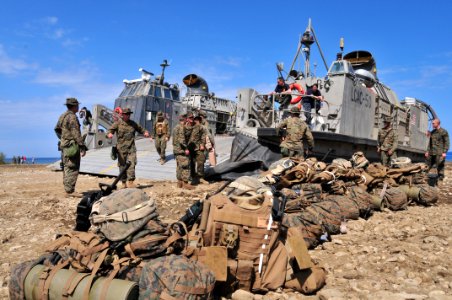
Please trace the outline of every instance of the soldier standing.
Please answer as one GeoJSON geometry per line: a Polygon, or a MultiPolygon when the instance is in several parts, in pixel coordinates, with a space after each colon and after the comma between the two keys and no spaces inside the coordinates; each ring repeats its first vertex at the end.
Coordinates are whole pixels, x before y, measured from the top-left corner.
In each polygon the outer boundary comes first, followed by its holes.
{"type": "Polygon", "coordinates": [[[80,124],[76,115],[79,110],[79,104],[80,104],[76,98],[67,98],[66,101],[67,111],[60,116],[54,130],[59,140],[59,149],[62,153],[63,179],[64,188],[67,196],[72,196],[81,197],[80,193],[74,193],[80,165],[81,156],[85,156],[86,152],[86,148],[82,139],[80,128],[80,124]]]}
{"type": "Polygon", "coordinates": [[[297,107],[292,107],[290,111],[290,117],[286,119],[278,125],[277,129],[280,133],[284,128],[286,133],[282,140],[280,145],[281,149],[281,153],[283,157],[295,157],[304,158],[303,142],[303,138],[307,142],[308,146],[308,150],[305,154],[309,154],[312,150],[314,146],[314,139],[310,130],[304,121],[299,117],[300,113],[300,109],[297,107]]]}
{"type": "Polygon", "coordinates": [[[205,145],[207,136],[207,132],[205,127],[201,124],[202,118],[198,116],[194,118],[194,123],[192,131],[190,136],[189,143],[189,148],[191,156],[191,166],[193,169],[193,174],[192,178],[195,183],[208,183],[204,178],[204,165],[206,158],[205,149],[205,145]]]}
{"type": "Polygon", "coordinates": [[[132,162],[125,175],[121,179],[123,188],[129,187],[130,188],[136,187],[134,183],[135,177],[135,167],[137,163],[135,140],[135,133],[137,132],[144,135],[145,137],[149,137],[149,133],[141,126],[132,120],[130,120],[130,116],[133,112],[128,107],[122,110],[121,118],[114,122],[108,132],[107,137],[112,138],[115,132],[117,135],[118,164],[120,172],[125,168],[127,160],[128,161],[132,162]]]}
{"type": "Polygon", "coordinates": [[[179,188],[183,188],[191,190],[195,188],[188,183],[190,175],[190,159],[189,157],[190,153],[188,149],[188,145],[187,140],[185,133],[186,128],[185,127],[186,119],[186,115],[184,115],[179,117],[179,124],[175,126],[172,133],[173,139],[173,151],[175,158],[177,167],[176,172],[176,176],[178,181],[177,186],[179,188]]]}
{"type": "MultiPolygon", "coordinates": [[[[153,127],[153,136],[155,140],[155,146],[157,151],[160,156],[160,162],[163,166],[166,160],[165,149],[166,151],[167,142],[170,138],[170,133],[168,121],[164,118],[163,114],[160,110],[157,114],[157,119],[153,127]]],[[[151,136],[151,140],[152,142],[152,138],[151,136]]]]}
{"type": "Polygon", "coordinates": [[[440,120],[435,118],[432,122],[433,129],[430,133],[429,145],[425,155],[428,164],[430,168],[436,166],[438,173],[438,180],[442,181],[444,178],[444,167],[446,156],[450,145],[448,132],[440,126],[440,120]]]}
{"type": "Polygon", "coordinates": [[[205,146],[206,146],[206,151],[209,158],[209,162],[212,167],[216,165],[215,143],[214,136],[210,130],[206,112],[204,110],[200,110],[198,115],[202,118],[201,123],[204,127],[206,130],[207,134],[205,146]]]}
{"type": "Polygon", "coordinates": [[[378,133],[377,148],[377,152],[381,153],[381,161],[384,166],[391,166],[391,160],[397,158],[396,152],[398,141],[398,136],[394,129],[391,126],[392,118],[388,116],[383,119],[383,124],[384,122],[383,128],[380,129],[378,133]]]}

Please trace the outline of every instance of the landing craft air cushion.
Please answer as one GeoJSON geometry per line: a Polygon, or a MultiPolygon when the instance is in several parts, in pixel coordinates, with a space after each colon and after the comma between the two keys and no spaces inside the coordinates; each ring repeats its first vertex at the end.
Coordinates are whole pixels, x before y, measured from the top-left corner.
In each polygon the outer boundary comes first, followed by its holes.
{"type": "MultiPolygon", "coordinates": [[[[165,59],[161,65],[162,69],[162,74],[155,77],[153,73],[140,68],[141,78],[131,80],[123,79],[124,87],[114,104],[115,109],[109,108],[103,105],[94,105],[92,111],[84,107],[80,112],[80,116],[83,121],[82,135],[89,150],[81,162],[80,172],[90,174],[116,176],[119,172],[116,161],[110,159],[111,148],[116,144],[116,137],[108,140],[106,133],[116,119],[120,117],[120,109],[129,108],[133,111],[131,118],[151,133],[156,119],[157,112],[162,111],[168,120],[171,130],[177,125],[179,116],[189,111],[195,112],[201,109],[206,111],[210,129],[214,133],[227,133],[233,130],[235,121],[234,116],[236,107],[234,101],[216,97],[213,93],[209,93],[207,82],[201,77],[195,74],[190,74],[184,77],[183,81],[188,89],[184,97],[180,97],[181,92],[178,85],[165,82],[164,72],[169,65],[165,59]]],[[[175,162],[173,158],[171,140],[168,144],[166,151],[168,160],[166,164],[162,166],[156,162],[159,158],[153,144],[149,139],[145,139],[141,136],[136,136],[137,160],[136,174],[137,178],[169,180],[175,179],[175,162]]],[[[217,153],[219,162],[228,158],[230,146],[232,141],[232,137],[221,137],[216,140],[218,146],[217,153]]],[[[61,166],[57,163],[52,166],[58,170],[61,166]]]]}
{"type": "MultiPolygon", "coordinates": [[[[300,69],[295,78],[287,76],[287,80],[299,84],[304,90],[316,83],[325,100],[318,114],[314,108],[310,113],[314,116],[310,125],[315,141],[314,155],[321,159],[327,154],[327,161],[337,157],[350,158],[355,151],[363,151],[371,161],[379,161],[379,155],[376,150],[378,130],[382,127],[382,119],[386,116],[393,120],[392,125],[398,136],[397,156],[407,156],[416,161],[423,160],[428,141],[427,132],[430,122],[437,117],[432,107],[420,100],[407,97],[400,101],[394,91],[378,80],[375,60],[371,53],[366,51],[353,51],[343,56],[342,51],[328,69],[326,77],[317,77],[310,70],[310,59],[311,45],[316,42],[325,66],[327,65],[309,19],[309,25],[300,40],[296,55],[289,72],[292,70],[301,52],[305,58],[304,74],[300,69]]],[[[279,95],[271,95],[259,94],[255,89],[239,89],[237,99],[237,132],[247,138],[257,139],[258,143],[270,151],[271,160],[278,156],[280,139],[275,128],[286,115],[291,106],[300,104],[302,100],[282,110],[274,108],[279,95]]],[[[296,96],[306,100],[306,95],[296,92],[292,96],[292,103],[296,96]]],[[[278,69],[282,75],[283,65],[277,64],[278,69]]],[[[300,117],[305,119],[303,109],[300,117]]],[[[341,38],[341,50],[343,50],[343,42],[341,38]]]]}

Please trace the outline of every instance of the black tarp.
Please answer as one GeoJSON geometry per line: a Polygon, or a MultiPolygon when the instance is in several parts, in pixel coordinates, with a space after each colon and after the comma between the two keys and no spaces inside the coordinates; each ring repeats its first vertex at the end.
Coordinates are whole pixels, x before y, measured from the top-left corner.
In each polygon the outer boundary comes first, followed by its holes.
{"type": "Polygon", "coordinates": [[[206,171],[205,176],[207,180],[233,180],[241,176],[248,176],[258,174],[260,170],[267,170],[271,164],[281,158],[281,154],[273,151],[269,148],[259,143],[257,139],[238,133],[233,140],[230,159],[206,171]]]}

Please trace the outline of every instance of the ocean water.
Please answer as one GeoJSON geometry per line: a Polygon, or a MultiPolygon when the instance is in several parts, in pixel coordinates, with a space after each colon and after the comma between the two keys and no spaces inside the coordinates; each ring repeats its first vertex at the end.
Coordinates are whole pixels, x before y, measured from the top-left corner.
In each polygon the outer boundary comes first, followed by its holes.
{"type": "MultiPolygon", "coordinates": [[[[45,164],[43,165],[51,164],[61,159],[58,157],[35,157],[34,160],[34,164],[45,164]]],[[[26,157],[26,164],[32,164],[33,158],[34,157],[26,157]]],[[[12,158],[6,158],[5,161],[8,164],[14,163],[12,161],[12,158]]]]}

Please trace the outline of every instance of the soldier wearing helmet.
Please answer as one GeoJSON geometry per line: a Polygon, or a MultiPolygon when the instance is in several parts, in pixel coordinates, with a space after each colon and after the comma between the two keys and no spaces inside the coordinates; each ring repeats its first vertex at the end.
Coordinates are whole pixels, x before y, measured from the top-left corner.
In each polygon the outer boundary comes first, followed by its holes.
{"type": "Polygon", "coordinates": [[[305,153],[308,154],[313,149],[314,145],[314,139],[311,132],[309,128],[303,120],[299,118],[300,113],[300,109],[297,107],[292,107],[290,111],[290,117],[286,119],[278,125],[277,129],[279,134],[285,129],[285,136],[282,137],[282,141],[280,145],[281,149],[281,153],[283,157],[304,157],[305,152],[304,151],[303,140],[307,140],[306,141],[308,145],[308,151],[305,153]]]}

